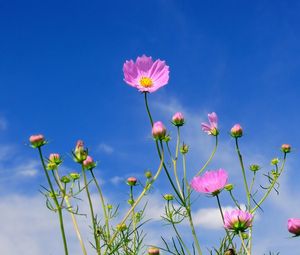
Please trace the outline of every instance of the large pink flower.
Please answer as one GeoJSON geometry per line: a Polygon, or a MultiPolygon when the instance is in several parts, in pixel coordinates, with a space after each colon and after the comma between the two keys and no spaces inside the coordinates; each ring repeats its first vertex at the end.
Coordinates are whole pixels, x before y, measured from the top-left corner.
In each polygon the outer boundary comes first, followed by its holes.
{"type": "Polygon", "coordinates": [[[124,81],[131,86],[136,88],[142,92],[150,92],[150,93],[155,91],[161,87],[167,84],[169,79],[169,67],[164,63],[166,62],[159,59],[153,62],[152,57],[148,57],[145,55],[137,58],[135,62],[132,60],[126,61],[123,66],[124,77],[124,81]]]}
{"type": "Polygon", "coordinates": [[[197,176],[193,178],[190,185],[195,191],[203,193],[209,193],[213,195],[215,195],[219,193],[224,187],[227,184],[228,174],[224,169],[218,169],[220,170],[212,171],[208,171],[203,174],[203,176],[197,176]]]}
{"type": "Polygon", "coordinates": [[[230,211],[225,211],[224,216],[224,226],[226,229],[235,231],[236,233],[240,232],[244,232],[246,229],[252,225],[253,216],[250,212],[241,210],[239,209],[235,209],[230,211]]]}
{"type": "Polygon", "coordinates": [[[291,233],[296,235],[296,236],[300,235],[300,219],[298,218],[291,218],[289,219],[288,220],[288,231],[291,233]]]}
{"type": "Polygon", "coordinates": [[[209,114],[208,113],[208,117],[209,123],[201,123],[202,129],[205,132],[210,135],[217,136],[219,132],[218,131],[218,118],[216,113],[214,112],[213,112],[209,114]]]}

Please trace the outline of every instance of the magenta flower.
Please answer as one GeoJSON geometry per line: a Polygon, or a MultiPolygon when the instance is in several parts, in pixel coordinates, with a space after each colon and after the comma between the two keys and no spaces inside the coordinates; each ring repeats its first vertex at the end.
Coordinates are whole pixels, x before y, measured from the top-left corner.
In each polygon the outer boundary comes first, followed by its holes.
{"type": "Polygon", "coordinates": [[[216,113],[215,112],[211,112],[213,113],[208,114],[208,117],[209,123],[201,123],[202,129],[205,132],[210,135],[217,136],[219,132],[218,129],[218,118],[216,113]]]}
{"type": "Polygon", "coordinates": [[[125,62],[123,66],[124,77],[124,81],[131,86],[136,88],[142,92],[150,92],[150,93],[155,91],[161,87],[167,84],[169,79],[169,67],[164,63],[166,62],[159,59],[153,62],[152,57],[148,57],[145,55],[137,58],[135,62],[132,60],[125,62]]]}
{"type": "Polygon", "coordinates": [[[166,129],[162,122],[160,121],[158,121],[154,123],[152,129],[152,134],[154,139],[157,140],[161,140],[165,138],[166,134],[166,129]]]}
{"type": "Polygon", "coordinates": [[[212,171],[208,171],[203,174],[203,176],[197,176],[193,178],[190,185],[195,191],[203,193],[208,193],[212,195],[217,195],[224,187],[227,184],[228,174],[224,169],[218,169],[220,170],[212,171]]]}
{"type": "Polygon", "coordinates": [[[288,231],[296,236],[300,235],[300,219],[298,218],[291,218],[289,219],[288,220],[288,231]]]}
{"type": "Polygon", "coordinates": [[[229,230],[232,230],[237,233],[239,232],[243,232],[249,227],[251,227],[253,218],[253,215],[247,211],[244,211],[239,209],[235,209],[230,211],[225,211],[224,216],[224,227],[229,230]]]}

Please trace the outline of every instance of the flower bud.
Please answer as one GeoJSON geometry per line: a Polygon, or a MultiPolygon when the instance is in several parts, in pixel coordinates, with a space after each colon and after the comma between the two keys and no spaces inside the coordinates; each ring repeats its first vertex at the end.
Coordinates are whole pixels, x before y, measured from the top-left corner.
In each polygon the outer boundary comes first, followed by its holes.
{"type": "Polygon", "coordinates": [[[162,122],[160,121],[158,121],[154,123],[152,129],[152,134],[155,140],[161,140],[165,138],[166,134],[166,129],[162,122]]]}
{"type": "Polygon", "coordinates": [[[49,192],[49,197],[52,198],[57,197],[59,194],[56,192],[52,193],[54,192],[49,192]]]}
{"type": "Polygon", "coordinates": [[[148,249],[148,255],[159,255],[160,253],[159,249],[155,247],[152,247],[148,249]]]}
{"type": "Polygon", "coordinates": [[[54,153],[50,154],[49,158],[49,162],[51,162],[57,165],[59,165],[62,161],[60,155],[57,153],[54,153]]]}
{"type": "Polygon", "coordinates": [[[233,249],[229,249],[223,254],[226,255],[235,255],[235,253],[233,249]]]}
{"type": "Polygon", "coordinates": [[[178,126],[183,126],[185,122],[183,114],[180,112],[178,112],[174,114],[172,118],[172,122],[175,126],[180,127],[178,126]]]}
{"type": "Polygon", "coordinates": [[[271,161],[271,165],[276,165],[280,162],[279,158],[273,158],[271,161]]]}
{"type": "Polygon", "coordinates": [[[150,179],[152,176],[152,172],[150,171],[146,171],[145,173],[145,177],[148,179],[150,179]]]}
{"type": "Polygon", "coordinates": [[[107,209],[111,210],[113,207],[111,204],[107,204],[107,209]]]}
{"type": "Polygon", "coordinates": [[[71,173],[69,175],[71,179],[75,181],[76,180],[80,178],[80,174],[75,172],[71,173]]]}
{"type": "Polygon", "coordinates": [[[242,126],[241,128],[240,124],[235,124],[231,129],[231,135],[232,137],[237,138],[242,137],[243,133],[242,126]]]}
{"type": "Polygon", "coordinates": [[[291,218],[289,219],[288,220],[288,231],[291,233],[296,235],[296,236],[300,235],[300,219],[298,218],[291,218]]]}
{"type": "Polygon", "coordinates": [[[46,141],[43,135],[41,134],[36,134],[38,135],[33,135],[29,137],[29,141],[30,141],[32,147],[34,148],[38,148],[46,144],[46,141]]]}
{"type": "Polygon", "coordinates": [[[127,184],[130,186],[135,186],[137,183],[137,178],[133,177],[129,177],[127,180],[127,184]]]}
{"type": "Polygon", "coordinates": [[[134,203],[135,202],[134,199],[128,199],[128,201],[127,201],[130,206],[131,204],[131,207],[134,203]]]}
{"type": "Polygon", "coordinates": [[[242,238],[245,240],[249,238],[249,235],[248,234],[244,232],[243,234],[242,232],[242,238]]]}
{"type": "Polygon", "coordinates": [[[56,163],[49,161],[47,164],[46,169],[49,170],[57,170],[58,166],[56,163]]]}
{"type": "Polygon", "coordinates": [[[229,191],[233,190],[234,186],[233,184],[229,184],[225,185],[224,189],[225,187],[225,190],[229,191]]]}
{"type": "Polygon", "coordinates": [[[73,154],[74,155],[74,159],[77,163],[81,163],[86,159],[88,154],[86,149],[84,147],[84,142],[82,140],[78,140],[76,145],[75,150],[73,154]]]}
{"type": "Polygon", "coordinates": [[[254,172],[258,171],[261,167],[260,166],[256,164],[253,164],[249,166],[249,169],[254,172]]]}
{"type": "Polygon", "coordinates": [[[96,167],[96,164],[91,156],[87,156],[85,160],[83,162],[83,166],[85,170],[91,170],[96,167]]]}
{"type": "Polygon", "coordinates": [[[281,146],[281,150],[285,153],[290,153],[291,151],[291,146],[288,144],[284,144],[281,146]]]}
{"type": "Polygon", "coordinates": [[[67,184],[65,183],[69,183],[70,182],[70,178],[67,176],[62,176],[61,178],[61,182],[67,184]]]}
{"type": "Polygon", "coordinates": [[[187,154],[189,150],[189,146],[183,143],[183,144],[180,148],[180,152],[183,154],[187,154]]]}
{"type": "Polygon", "coordinates": [[[171,139],[170,135],[165,135],[165,136],[162,140],[166,142],[169,142],[171,139]]]}
{"type": "Polygon", "coordinates": [[[163,196],[166,201],[172,201],[174,198],[172,194],[166,194],[163,196]]]}
{"type": "Polygon", "coordinates": [[[116,227],[118,231],[123,231],[127,229],[127,227],[125,223],[121,224],[118,224],[116,227]]]}

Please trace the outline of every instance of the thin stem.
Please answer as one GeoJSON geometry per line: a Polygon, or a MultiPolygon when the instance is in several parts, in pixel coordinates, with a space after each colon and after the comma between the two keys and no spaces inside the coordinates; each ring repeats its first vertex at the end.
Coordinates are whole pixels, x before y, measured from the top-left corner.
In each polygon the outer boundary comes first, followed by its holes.
{"type": "Polygon", "coordinates": [[[243,239],[241,231],[239,231],[239,236],[241,240],[242,245],[244,249],[247,254],[247,255],[251,255],[248,249],[245,244],[244,239],[243,239]]]}
{"type": "Polygon", "coordinates": [[[197,236],[193,222],[192,216],[191,213],[190,207],[188,207],[186,208],[189,222],[192,232],[193,237],[196,247],[198,254],[198,255],[202,255],[202,253],[199,242],[197,236]]]}
{"type": "Polygon", "coordinates": [[[84,179],[84,183],[88,200],[90,209],[90,212],[92,220],[93,232],[96,248],[97,254],[99,255],[101,254],[100,243],[99,239],[97,235],[97,228],[96,219],[94,215],[94,211],[92,202],[89,189],[87,180],[86,171],[82,164],[82,171],[84,179]]]}
{"type": "Polygon", "coordinates": [[[65,233],[63,220],[62,209],[59,205],[59,203],[56,196],[51,180],[47,170],[46,167],[42,153],[41,148],[42,147],[38,147],[39,154],[46,177],[51,191],[53,195],[53,199],[57,209],[59,217],[60,227],[62,237],[64,246],[64,249],[65,255],[68,255],[68,249],[66,237],[65,233]]]}
{"type": "Polygon", "coordinates": [[[284,155],[284,158],[282,166],[277,176],[275,177],[274,178],[268,190],[265,194],[261,199],[251,211],[251,213],[254,213],[266,199],[268,197],[274,186],[281,174],[284,169],[284,168],[286,161],[286,152],[284,155]]]}
{"type": "Polygon", "coordinates": [[[198,172],[196,175],[197,176],[201,174],[206,168],[213,158],[216,152],[218,145],[218,135],[216,135],[215,138],[216,138],[215,142],[215,146],[209,158],[204,165],[198,172]]]}
{"type": "MultiPolygon", "coordinates": [[[[222,219],[224,225],[225,224],[223,211],[221,205],[220,200],[218,195],[216,195],[217,202],[222,219]]],[[[228,231],[226,228],[224,228],[229,241],[232,247],[233,250],[234,248],[234,246],[232,240],[228,231]]]]}
{"type": "Polygon", "coordinates": [[[242,155],[241,155],[238,143],[238,138],[235,138],[236,151],[237,151],[241,167],[243,176],[244,184],[246,193],[248,208],[250,208],[250,194],[249,190],[246,176],[245,171],[242,155]]]}
{"type": "Polygon", "coordinates": [[[107,206],[106,208],[104,197],[100,186],[96,178],[95,177],[93,170],[92,168],[91,170],[90,169],[91,173],[91,174],[94,182],[98,191],[100,197],[100,201],[102,206],[105,219],[105,224],[107,232],[108,238],[109,239],[110,237],[110,232],[109,219],[107,211],[107,206]]]}
{"type": "MultiPolygon", "coordinates": [[[[158,177],[162,169],[164,160],[164,152],[162,149],[161,159],[159,167],[156,173],[151,182],[148,183],[139,196],[132,206],[128,211],[122,220],[120,224],[120,225],[124,224],[132,212],[139,203],[145,194],[151,187],[158,177]]],[[[109,245],[111,245],[117,236],[117,235],[119,232],[118,228],[114,233],[109,242],[109,245]]],[[[107,254],[107,247],[104,254],[107,254]]]]}
{"type": "MultiPolygon", "coordinates": [[[[84,255],[87,255],[86,249],[83,241],[81,235],[77,221],[75,215],[71,212],[70,212],[74,228],[78,239],[80,243],[81,248],[84,255]]],[[[62,194],[63,194],[65,200],[68,208],[72,208],[72,206],[70,202],[69,197],[66,193],[64,188],[61,182],[59,177],[57,169],[56,171],[54,171],[56,170],[52,171],[54,179],[56,180],[56,182],[58,185],[62,194]]],[[[69,209],[68,210],[69,212],[69,209]]]]}
{"type": "Polygon", "coordinates": [[[238,208],[239,210],[240,208],[240,206],[238,202],[233,195],[232,191],[229,191],[230,195],[230,196],[235,204],[238,208]]]}
{"type": "Polygon", "coordinates": [[[179,180],[177,170],[177,163],[179,150],[180,136],[180,130],[178,126],[177,128],[177,140],[176,144],[175,159],[172,159],[173,162],[174,174],[177,185],[177,187],[182,198],[183,199],[184,199],[183,194],[179,180]]]}
{"type": "Polygon", "coordinates": [[[251,183],[249,192],[250,194],[251,195],[254,183],[255,183],[256,173],[256,171],[254,171],[252,181],[251,183]]]}

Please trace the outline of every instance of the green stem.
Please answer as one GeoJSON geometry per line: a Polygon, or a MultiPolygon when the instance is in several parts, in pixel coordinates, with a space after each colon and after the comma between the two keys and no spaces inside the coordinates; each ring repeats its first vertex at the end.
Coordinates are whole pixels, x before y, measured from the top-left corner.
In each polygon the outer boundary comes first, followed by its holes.
{"type": "Polygon", "coordinates": [[[92,220],[93,232],[95,243],[97,254],[99,255],[101,254],[100,243],[99,239],[97,235],[97,228],[96,219],[94,215],[94,211],[92,202],[89,189],[87,180],[86,171],[82,164],[82,171],[84,178],[84,183],[88,200],[90,209],[90,212],[92,220]]]}
{"type": "MultiPolygon", "coordinates": [[[[223,211],[221,205],[220,200],[218,195],[216,195],[217,202],[222,219],[224,225],[225,224],[223,211]]],[[[225,228],[224,228],[228,239],[231,245],[233,250],[235,250],[234,247],[234,245],[231,238],[229,233],[227,229],[225,228]]]]}
{"type": "Polygon", "coordinates": [[[202,255],[202,253],[198,239],[196,233],[195,228],[194,226],[192,217],[190,207],[188,207],[186,208],[187,212],[188,218],[192,233],[193,237],[196,247],[198,254],[198,255],[202,255]]]}
{"type": "Polygon", "coordinates": [[[206,168],[209,163],[210,163],[214,156],[216,152],[218,145],[218,135],[216,135],[215,146],[209,158],[201,169],[200,169],[196,175],[197,176],[201,174],[206,168]]]}
{"type": "Polygon", "coordinates": [[[100,201],[102,206],[105,219],[105,224],[107,232],[108,238],[109,239],[110,237],[110,232],[109,219],[107,211],[107,206],[106,208],[104,197],[100,186],[96,178],[95,177],[93,170],[92,168],[91,170],[90,169],[91,173],[91,174],[94,182],[98,191],[100,197],[100,201]]]}
{"type": "MultiPolygon", "coordinates": [[[[70,212],[72,220],[77,237],[80,243],[81,248],[84,255],[87,255],[86,249],[83,241],[81,235],[77,221],[75,216],[73,212],[69,210],[72,210],[70,209],[67,210],[70,212]]],[[[56,182],[58,185],[62,194],[63,194],[65,200],[68,208],[72,208],[72,206],[69,200],[69,196],[67,195],[63,186],[60,180],[60,178],[57,171],[53,170],[55,171],[52,171],[54,179],[56,180],[56,182]]]]}
{"type": "Polygon", "coordinates": [[[273,180],[273,181],[270,186],[268,190],[265,194],[261,199],[251,211],[251,213],[254,213],[266,199],[268,197],[274,186],[281,174],[284,169],[284,168],[286,161],[286,154],[285,152],[284,157],[283,163],[278,175],[273,180]]]}
{"type": "MultiPolygon", "coordinates": [[[[136,222],[135,211],[133,208],[132,212],[132,216],[133,232],[134,237],[133,239],[133,243],[134,251],[136,251],[136,238],[137,240],[136,231],[136,222]]],[[[130,186],[130,198],[133,202],[134,201],[133,190],[133,186],[130,186]]]]}
{"type": "Polygon", "coordinates": [[[241,155],[238,143],[238,138],[235,138],[236,151],[237,151],[241,167],[243,176],[244,183],[247,199],[247,203],[249,209],[250,207],[250,194],[247,181],[245,171],[242,155],[241,155]]]}
{"type": "Polygon", "coordinates": [[[245,244],[244,239],[243,239],[241,231],[239,231],[239,236],[241,240],[242,245],[244,249],[247,254],[247,255],[251,255],[245,244]]]}
{"type": "Polygon", "coordinates": [[[240,206],[238,202],[233,195],[232,191],[229,191],[230,195],[230,196],[235,204],[238,208],[239,210],[240,208],[240,206]]]}
{"type": "Polygon", "coordinates": [[[68,249],[66,237],[65,233],[63,220],[62,209],[59,205],[54,189],[47,170],[46,167],[42,153],[41,148],[42,147],[38,147],[39,154],[47,180],[51,191],[53,195],[53,199],[57,209],[59,217],[60,227],[62,237],[64,246],[65,255],[68,255],[68,249]]]}
{"type": "Polygon", "coordinates": [[[177,185],[177,187],[181,196],[182,199],[184,199],[183,194],[179,180],[177,170],[177,163],[179,150],[180,136],[180,130],[178,126],[177,128],[177,139],[176,146],[175,159],[172,159],[173,162],[174,174],[177,185]]]}

